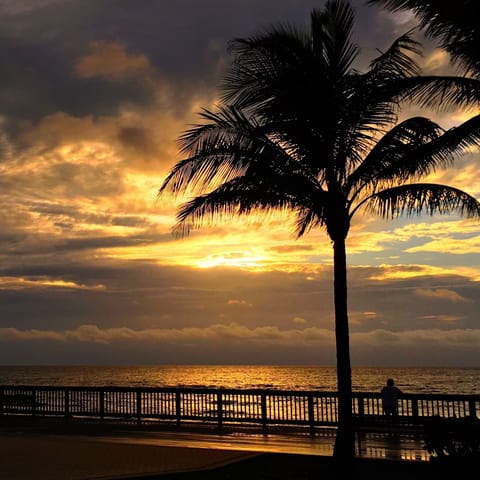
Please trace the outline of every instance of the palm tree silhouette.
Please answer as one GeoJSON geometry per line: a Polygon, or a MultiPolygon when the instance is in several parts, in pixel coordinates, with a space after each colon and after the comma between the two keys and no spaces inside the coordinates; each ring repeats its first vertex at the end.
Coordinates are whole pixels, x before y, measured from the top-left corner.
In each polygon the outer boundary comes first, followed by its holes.
{"type": "Polygon", "coordinates": [[[398,109],[400,100],[429,98],[431,102],[441,97],[444,104],[457,102],[456,90],[475,87],[462,81],[459,86],[451,79],[422,79],[411,56],[418,52],[419,46],[408,33],[397,39],[388,50],[373,60],[367,72],[361,73],[352,67],[359,51],[351,39],[355,13],[348,1],[328,0],[322,10],[312,10],[309,30],[303,30],[287,24],[276,26],[251,38],[234,40],[230,44],[233,61],[222,82],[222,103],[214,109],[201,112],[202,122],[183,133],[179,139],[181,151],[186,156],[172,168],[159,190],[159,196],[167,191],[176,194],[195,192],[195,197],[180,206],[173,232],[181,237],[195,229],[227,217],[274,210],[292,211],[296,219],[295,230],[298,238],[317,227],[325,229],[333,246],[334,268],[334,299],[338,402],[338,427],[333,456],[344,466],[353,458],[355,446],[352,407],[352,388],[347,297],[346,241],[352,217],[361,211],[387,217],[455,212],[472,217],[480,217],[480,203],[467,193],[450,186],[417,182],[436,169],[450,165],[455,154],[478,142],[478,132],[467,125],[444,132],[437,124],[427,118],[415,117],[398,122],[398,109]]]}

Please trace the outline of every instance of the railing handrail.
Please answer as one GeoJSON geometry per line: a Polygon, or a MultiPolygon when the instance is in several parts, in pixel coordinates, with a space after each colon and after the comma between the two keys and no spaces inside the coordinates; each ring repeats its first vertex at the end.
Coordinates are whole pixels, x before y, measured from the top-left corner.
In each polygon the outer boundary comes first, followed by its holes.
{"type": "MultiPolygon", "coordinates": [[[[135,392],[139,390],[147,392],[154,392],[165,391],[169,392],[210,393],[214,392],[231,393],[260,394],[264,393],[272,395],[304,395],[313,394],[321,396],[338,396],[338,391],[314,390],[296,390],[249,388],[215,387],[217,388],[194,386],[187,387],[179,386],[163,386],[157,387],[135,386],[116,386],[106,385],[102,386],[96,385],[87,386],[71,385],[40,385],[18,384],[1,384],[0,390],[7,388],[38,390],[53,390],[58,391],[63,390],[80,391],[84,390],[93,391],[114,391],[135,392]]],[[[404,392],[401,398],[450,399],[467,399],[480,400],[480,394],[428,393],[404,392]]],[[[372,391],[352,391],[352,397],[365,397],[376,398],[381,396],[380,391],[376,392],[372,391]]]]}

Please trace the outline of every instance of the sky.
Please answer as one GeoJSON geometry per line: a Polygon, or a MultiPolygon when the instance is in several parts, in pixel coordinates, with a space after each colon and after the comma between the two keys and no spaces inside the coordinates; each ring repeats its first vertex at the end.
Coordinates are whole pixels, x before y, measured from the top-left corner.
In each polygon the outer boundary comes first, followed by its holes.
{"type": "MultiPolygon", "coordinates": [[[[317,229],[297,240],[288,216],[218,223],[179,240],[170,234],[181,199],[156,196],[162,181],[180,156],[176,139],[197,120],[200,110],[218,103],[218,83],[230,60],[226,45],[230,40],[249,36],[280,22],[306,26],[312,8],[322,8],[323,1],[287,0],[0,0],[0,364],[110,364],[250,364],[335,365],[333,301],[332,246],[325,232],[317,229]]],[[[353,366],[480,366],[480,222],[451,215],[387,221],[361,215],[355,216],[347,243],[351,357],[353,366]]],[[[356,12],[355,40],[362,49],[356,66],[361,69],[394,39],[416,24],[411,14],[390,14],[359,0],[352,2],[356,12]]],[[[479,153],[472,152],[460,158],[448,170],[435,172],[432,181],[456,186],[480,199],[479,153]]],[[[424,39],[425,51],[420,62],[426,73],[449,73],[448,57],[424,39]]],[[[428,112],[443,128],[451,128],[471,116],[472,112],[428,112]]]]}

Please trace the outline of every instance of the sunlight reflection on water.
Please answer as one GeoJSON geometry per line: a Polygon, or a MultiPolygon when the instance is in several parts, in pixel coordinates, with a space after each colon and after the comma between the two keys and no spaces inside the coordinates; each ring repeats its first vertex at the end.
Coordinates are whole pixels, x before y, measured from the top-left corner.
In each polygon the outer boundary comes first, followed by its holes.
{"type": "MultiPolygon", "coordinates": [[[[144,387],[190,387],[255,389],[336,391],[336,367],[326,366],[235,366],[212,365],[204,366],[168,365],[166,366],[0,366],[0,384],[7,385],[115,386],[144,387]]],[[[353,391],[379,391],[384,384],[387,377],[393,377],[396,383],[404,392],[415,393],[435,393],[480,394],[480,368],[358,367],[354,367],[352,371],[353,391]]]]}

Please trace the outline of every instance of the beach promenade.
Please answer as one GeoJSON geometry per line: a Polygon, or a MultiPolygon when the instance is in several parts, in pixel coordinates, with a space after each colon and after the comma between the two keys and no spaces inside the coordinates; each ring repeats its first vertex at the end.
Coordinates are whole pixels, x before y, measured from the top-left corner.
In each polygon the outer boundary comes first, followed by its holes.
{"type": "MultiPolygon", "coordinates": [[[[286,479],[291,478],[307,479],[326,464],[331,457],[335,432],[330,429],[321,430],[313,435],[296,433],[292,434],[226,430],[221,433],[214,429],[161,429],[133,424],[74,422],[66,422],[53,419],[14,419],[5,417],[1,419],[0,442],[0,479],[5,480],[74,480],[97,479],[170,478],[235,478],[235,472],[254,478],[286,479]],[[246,470],[270,470],[269,476],[247,474],[246,470]]],[[[420,469],[429,463],[421,441],[410,434],[380,435],[372,432],[361,437],[357,443],[357,457],[365,462],[374,462],[378,466],[394,462],[396,471],[404,471],[406,467],[420,469]]]]}

